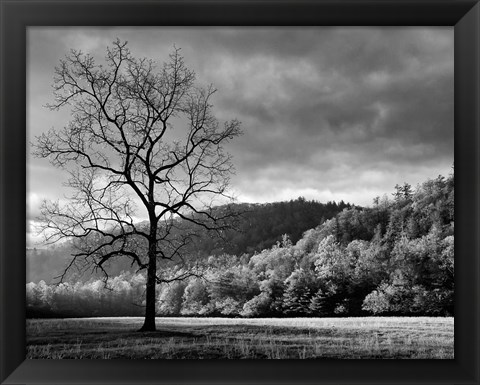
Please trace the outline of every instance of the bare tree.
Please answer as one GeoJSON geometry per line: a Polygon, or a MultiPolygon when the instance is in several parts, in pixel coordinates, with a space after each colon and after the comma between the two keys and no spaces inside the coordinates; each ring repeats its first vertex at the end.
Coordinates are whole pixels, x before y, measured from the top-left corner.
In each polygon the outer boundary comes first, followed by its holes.
{"type": "Polygon", "coordinates": [[[71,122],[59,132],[53,129],[38,137],[33,145],[35,156],[49,159],[52,164],[68,171],[70,175],[67,185],[73,192],[66,203],[44,201],[41,210],[41,229],[47,241],[53,243],[65,239],[73,239],[77,249],[61,280],[69,268],[78,263],[102,270],[108,280],[105,262],[120,256],[129,257],[133,266],[147,273],[145,319],[142,331],[155,331],[155,303],[157,283],[181,279],[196,273],[187,267],[188,261],[182,251],[193,233],[178,228],[182,222],[210,230],[220,231],[229,227],[231,212],[213,207],[231,198],[228,193],[229,180],[233,170],[230,155],[224,151],[223,144],[241,134],[239,121],[234,120],[220,124],[213,114],[210,100],[215,91],[212,87],[202,88],[194,86],[195,74],[187,68],[178,48],[174,49],[166,63],[159,67],[152,60],[134,58],[125,43],[116,40],[108,50],[104,62],[98,65],[91,55],[74,50],[56,67],[53,85],[55,101],[49,108],[55,110],[65,107],[71,110],[71,122]],[[181,267],[167,277],[161,275],[159,263],[170,263],[181,267]],[[148,218],[148,226],[139,224],[135,217],[139,205],[148,218]]]}

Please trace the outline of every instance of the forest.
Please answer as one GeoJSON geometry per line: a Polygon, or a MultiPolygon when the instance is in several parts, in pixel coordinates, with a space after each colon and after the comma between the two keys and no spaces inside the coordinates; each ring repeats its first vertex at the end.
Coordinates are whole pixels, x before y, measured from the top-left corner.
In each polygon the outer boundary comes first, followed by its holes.
{"type": "MultiPolygon", "coordinates": [[[[414,187],[407,183],[395,186],[392,194],[376,197],[370,207],[360,207],[342,202],[325,204],[300,198],[292,201],[258,205],[243,204],[246,213],[239,224],[239,231],[231,231],[221,239],[202,234],[192,248],[199,271],[182,280],[157,285],[157,316],[244,317],[335,317],[375,315],[396,315],[454,316],[454,174],[439,176],[414,187]]],[[[111,267],[111,277],[107,282],[98,275],[81,276],[72,272],[62,283],[55,283],[53,278],[68,260],[68,244],[52,249],[27,251],[27,318],[54,317],[141,316],[145,313],[144,302],[145,274],[130,272],[128,263],[118,263],[111,267]]],[[[164,276],[168,278],[170,267],[165,267],[164,276]]]]}

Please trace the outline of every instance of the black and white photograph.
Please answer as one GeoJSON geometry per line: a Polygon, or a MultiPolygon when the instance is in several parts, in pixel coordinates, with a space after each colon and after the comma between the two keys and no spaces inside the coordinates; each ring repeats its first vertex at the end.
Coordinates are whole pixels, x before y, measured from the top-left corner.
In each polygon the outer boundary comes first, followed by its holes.
{"type": "Polygon", "coordinates": [[[273,359],[454,359],[454,27],[221,27],[57,27],[33,26],[27,27],[26,184],[26,359],[247,359],[254,360],[273,359]]]}

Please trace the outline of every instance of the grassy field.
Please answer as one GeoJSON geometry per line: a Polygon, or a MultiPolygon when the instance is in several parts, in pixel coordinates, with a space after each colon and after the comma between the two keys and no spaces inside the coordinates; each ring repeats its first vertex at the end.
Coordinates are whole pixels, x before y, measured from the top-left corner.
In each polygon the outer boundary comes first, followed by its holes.
{"type": "Polygon", "coordinates": [[[33,359],[250,359],[321,359],[326,358],[361,359],[454,359],[454,318],[411,317],[319,318],[259,319],[195,318],[157,318],[157,331],[148,333],[136,332],[142,324],[142,318],[116,318],[55,319],[27,320],[27,357],[33,359]]]}

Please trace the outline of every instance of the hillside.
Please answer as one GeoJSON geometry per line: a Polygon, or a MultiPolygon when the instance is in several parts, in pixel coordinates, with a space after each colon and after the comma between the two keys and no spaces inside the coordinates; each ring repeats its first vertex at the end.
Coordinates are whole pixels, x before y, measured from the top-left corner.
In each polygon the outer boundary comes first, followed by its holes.
{"type": "MultiPolygon", "coordinates": [[[[193,256],[197,259],[203,259],[212,255],[216,256],[224,254],[237,255],[251,255],[273,246],[286,234],[295,242],[299,240],[305,231],[314,227],[333,217],[344,209],[350,207],[350,204],[331,202],[325,204],[314,201],[308,201],[302,198],[285,202],[280,202],[261,204],[237,204],[231,205],[230,209],[240,214],[234,230],[228,230],[220,237],[199,227],[192,229],[197,235],[185,249],[184,254],[193,256]]],[[[26,253],[27,261],[27,282],[38,282],[42,280],[50,284],[61,273],[70,259],[71,245],[68,243],[43,249],[27,249],[26,253]]],[[[113,276],[119,275],[123,271],[131,270],[130,261],[125,258],[116,260],[108,265],[108,271],[113,276]]],[[[81,274],[73,269],[68,275],[70,280],[87,280],[91,278],[90,274],[81,274]]],[[[192,227],[184,223],[179,225],[180,228],[192,227]]],[[[216,210],[222,210],[224,206],[220,206],[216,210]]],[[[98,276],[94,271],[92,276],[98,276]]]]}
{"type": "MultiPolygon", "coordinates": [[[[157,314],[167,316],[304,317],[361,316],[369,314],[443,316],[454,315],[454,174],[446,178],[442,176],[425,182],[414,190],[408,183],[396,186],[392,197],[375,198],[372,208],[346,207],[331,218],[305,231],[297,242],[286,234],[273,245],[251,254],[228,254],[202,259],[203,269],[202,277],[190,276],[183,280],[158,285],[157,314]]],[[[29,316],[84,316],[143,315],[144,274],[124,273],[109,281],[109,290],[105,289],[101,280],[93,278],[86,282],[79,281],[54,287],[41,282],[27,284],[28,312],[29,316]]],[[[291,207],[299,209],[308,203],[300,199],[292,202],[260,206],[260,210],[250,212],[252,220],[244,223],[245,228],[259,230],[261,225],[276,224],[291,207]],[[271,211],[276,221],[259,214],[271,211]]],[[[270,234],[273,241],[275,232],[270,226],[270,234]]],[[[259,243],[252,242],[250,247],[260,247],[259,243]]],[[[301,214],[287,218],[305,218],[301,214]]],[[[164,274],[169,275],[169,268],[165,268],[164,274]]],[[[285,229],[279,224],[279,232],[285,229]]]]}

